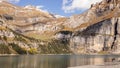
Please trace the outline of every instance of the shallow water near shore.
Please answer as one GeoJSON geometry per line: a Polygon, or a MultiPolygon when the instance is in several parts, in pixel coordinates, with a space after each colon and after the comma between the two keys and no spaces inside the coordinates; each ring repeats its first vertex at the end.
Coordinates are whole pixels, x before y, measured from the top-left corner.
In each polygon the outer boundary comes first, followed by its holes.
{"type": "Polygon", "coordinates": [[[93,65],[100,65],[104,64],[108,62],[120,62],[120,56],[118,55],[13,55],[9,56],[8,55],[4,56],[0,56],[0,68],[65,68],[78,66],[93,65]]]}

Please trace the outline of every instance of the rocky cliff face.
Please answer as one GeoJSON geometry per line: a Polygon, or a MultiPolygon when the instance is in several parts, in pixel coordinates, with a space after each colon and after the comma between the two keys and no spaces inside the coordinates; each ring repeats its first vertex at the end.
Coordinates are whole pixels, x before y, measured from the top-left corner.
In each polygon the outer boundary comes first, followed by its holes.
{"type": "MultiPolygon", "coordinates": [[[[75,32],[72,37],[71,39],[71,43],[70,47],[73,52],[78,54],[81,53],[90,53],[88,54],[95,53],[115,53],[113,54],[118,53],[116,54],[120,53],[119,46],[120,48],[120,41],[119,43],[120,38],[118,37],[120,37],[119,32],[120,31],[119,28],[120,21],[119,14],[120,8],[119,4],[120,4],[119,0],[103,0],[102,2],[95,5],[92,5],[91,9],[89,10],[92,10],[94,14],[95,17],[96,15],[97,20],[95,20],[99,22],[92,22],[92,26],[91,24],[87,25],[88,27],[85,26],[85,29],[81,30],[81,29],[75,32]],[[103,18],[99,20],[99,17],[103,17],[101,16],[106,16],[104,17],[103,18]],[[108,14],[111,13],[110,16],[111,14],[110,18],[108,14]],[[95,10],[92,9],[94,8],[95,10]],[[97,7],[99,8],[96,8],[97,7]]],[[[90,19],[89,17],[90,21],[92,18],[90,19]]],[[[87,21],[89,21],[88,19],[87,21]]]]}
{"type": "Polygon", "coordinates": [[[9,3],[2,1],[4,2],[0,2],[0,43],[1,47],[0,48],[3,49],[0,53],[19,53],[17,54],[29,53],[33,54],[35,53],[54,54],[68,53],[83,54],[94,54],[92,53],[99,54],[109,54],[107,53],[119,54],[120,52],[120,26],[120,1],[118,0],[103,0],[102,2],[95,4],[91,5],[91,8],[87,11],[82,14],[78,15],[74,15],[68,18],[63,17],[56,15],[50,14],[50,13],[39,10],[35,7],[34,6],[18,7],[9,3]],[[6,48],[9,51],[5,51],[6,48]]]}
{"type": "Polygon", "coordinates": [[[85,53],[83,52],[88,53],[96,53],[104,51],[110,53],[114,53],[112,52],[116,53],[114,52],[119,52],[119,43],[120,45],[119,40],[119,32],[118,34],[119,30],[118,31],[119,27],[119,21],[120,19],[118,18],[112,18],[105,20],[97,23],[88,27],[84,30],[83,31],[79,31],[75,32],[71,40],[71,50],[75,51],[75,53],[85,53]]]}

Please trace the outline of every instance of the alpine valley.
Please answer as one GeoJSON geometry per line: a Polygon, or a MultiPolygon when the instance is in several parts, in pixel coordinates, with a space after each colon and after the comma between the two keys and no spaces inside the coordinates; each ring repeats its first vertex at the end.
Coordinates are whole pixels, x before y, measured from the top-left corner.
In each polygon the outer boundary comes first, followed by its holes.
{"type": "Polygon", "coordinates": [[[16,6],[12,4],[5,1],[0,1],[0,54],[120,54],[120,0],[104,0],[99,3],[93,4],[92,4],[90,8],[85,12],[81,14],[68,17],[66,17],[49,13],[30,5],[28,6],[22,7],[16,6]]]}

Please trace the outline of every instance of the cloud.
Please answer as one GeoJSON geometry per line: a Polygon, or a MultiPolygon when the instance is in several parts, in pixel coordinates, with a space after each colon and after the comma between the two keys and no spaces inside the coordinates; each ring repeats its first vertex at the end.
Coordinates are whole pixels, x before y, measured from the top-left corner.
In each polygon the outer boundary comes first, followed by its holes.
{"type": "Polygon", "coordinates": [[[48,9],[47,11],[43,5],[35,5],[37,6],[33,5],[27,5],[23,8],[31,9],[35,9],[43,12],[48,13],[48,9]]]}
{"type": "Polygon", "coordinates": [[[42,5],[37,5],[36,7],[37,9],[41,9],[45,7],[42,5]]]}
{"type": "Polygon", "coordinates": [[[19,0],[0,0],[1,1],[5,1],[17,3],[21,1],[19,0]]]}
{"type": "Polygon", "coordinates": [[[36,8],[36,9],[46,13],[48,13],[48,10],[43,7],[45,6],[41,5],[37,5],[36,8]]]}
{"type": "Polygon", "coordinates": [[[75,11],[76,10],[83,10],[88,9],[91,5],[91,4],[102,1],[103,0],[63,0],[63,2],[62,9],[63,9],[65,13],[71,13],[75,11]]]}
{"type": "Polygon", "coordinates": [[[17,3],[21,0],[10,0],[8,1],[17,3]]]}

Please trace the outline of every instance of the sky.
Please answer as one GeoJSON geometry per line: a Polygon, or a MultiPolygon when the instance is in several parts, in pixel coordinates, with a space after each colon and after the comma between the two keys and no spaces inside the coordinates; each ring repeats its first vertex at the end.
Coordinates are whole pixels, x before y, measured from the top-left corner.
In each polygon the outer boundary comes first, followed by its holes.
{"type": "Polygon", "coordinates": [[[5,0],[8,1],[16,5],[21,6],[32,5],[38,7],[40,9],[47,11],[51,13],[60,15],[65,16],[70,16],[74,14],[80,14],[89,9],[91,5],[91,4],[102,1],[103,0],[5,0]]]}

